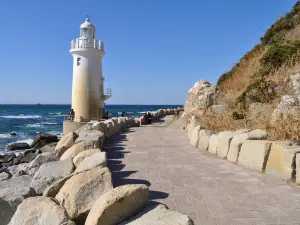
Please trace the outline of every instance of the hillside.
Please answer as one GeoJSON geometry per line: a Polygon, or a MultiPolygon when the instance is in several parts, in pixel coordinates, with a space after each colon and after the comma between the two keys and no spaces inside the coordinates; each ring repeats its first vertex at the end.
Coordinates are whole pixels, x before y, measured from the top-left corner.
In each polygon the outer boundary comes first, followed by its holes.
{"type": "Polygon", "coordinates": [[[244,56],[241,59],[231,70],[221,75],[217,83],[217,86],[221,91],[220,101],[233,102],[238,102],[245,106],[253,102],[269,103],[285,92],[284,87],[285,78],[289,77],[292,72],[300,68],[299,52],[300,48],[300,1],[297,2],[291,11],[277,20],[265,34],[261,39],[260,43],[244,56]]]}
{"type": "MultiPolygon", "coordinates": [[[[258,128],[267,130],[270,134],[269,138],[274,140],[291,139],[300,143],[300,34],[300,0],[295,5],[291,11],[280,18],[270,27],[260,41],[251,51],[244,55],[238,63],[229,71],[221,75],[217,83],[217,92],[212,92],[215,97],[213,104],[203,111],[201,107],[194,107],[198,101],[192,100],[197,98],[190,97],[186,104],[186,109],[193,105],[194,114],[197,118],[203,120],[205,127],[216,132],[227,130],[246,129],[253,129],[258,128]],[[201,110],[196,114],[195,112],[201,110]]],[[[208,84],[200,83],[193,87],[196,91],[198,86],[204,89],[194,93],[206,93],[209,97],[212,89],[204,86],[208,84]]],[[[207,99],[205,95],[203,99],[207,99]]]]}

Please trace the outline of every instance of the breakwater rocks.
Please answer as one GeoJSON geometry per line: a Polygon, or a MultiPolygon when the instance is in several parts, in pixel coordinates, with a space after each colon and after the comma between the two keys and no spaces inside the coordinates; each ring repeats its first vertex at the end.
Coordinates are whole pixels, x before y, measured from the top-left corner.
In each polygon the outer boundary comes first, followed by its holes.
{"type": "Polygon", "coordinates": [[[210,130],[206,130],[193,116],[185,125],[191,145],[200,149],[200,150],[207,151],[221,158],[245,167],[272,175],[288,181],[294,181],[298,184],[300,184],[300,146],[288,141],[271,141],[267,140],[268,134],[266,131],[257,129],[255,130],[247,130],[227,131],[215,133],[210,130]]]}
{"type": "MultiPolygon", "coordinates": [[[[0,173],[0,225],[40,225],[44,224],[51,225],[92,225],[135,224],[165,224],[192,225],[193,221],[188,216],[169,210],[165,206],[149,201],[149,188],[145,185],[130,184],[114,188],[111,173],[107,167],[106,152],[101,151],[105,139],[129,127],[140,126],[140,119],[136,118],[119,117],[103,121],[92,121],[75,131],[64,135],[51,150],[39,154],[30,162],[8,167],[0,173]]],[[[170,115],[177,110],[168,110],[156,114],[156,117],[170,115]]]]}

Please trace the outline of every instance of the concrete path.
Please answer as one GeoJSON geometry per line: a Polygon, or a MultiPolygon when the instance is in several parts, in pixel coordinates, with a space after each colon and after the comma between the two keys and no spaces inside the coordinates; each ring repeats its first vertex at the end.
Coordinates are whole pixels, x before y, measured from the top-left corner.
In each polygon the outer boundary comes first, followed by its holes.
{"type": "Polygon", "coordinates": [[[149,186],[151,200],[163,203],[171,209],[190,215],[196,225],[242,225],[247,224],[260,225],[283,224],[281,225],[300,224],[300,187],[260,173],[246,169],[190,146],[188,140],[186,132],[180,129],[175,123],[168,127],[164,127],[159,123],[151,126],[136,128],[132,128],[125,132],[116,135],[106,142],[105,149],[108,155],[108,163],[113,175],[114,186],[129,184],[145,184],[149,186]]]}

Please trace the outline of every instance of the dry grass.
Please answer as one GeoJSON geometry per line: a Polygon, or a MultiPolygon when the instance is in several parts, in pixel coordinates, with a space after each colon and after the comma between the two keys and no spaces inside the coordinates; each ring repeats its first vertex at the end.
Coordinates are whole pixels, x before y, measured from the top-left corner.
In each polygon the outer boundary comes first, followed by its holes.
{"type": "Polygon", "coordinates": [[[267,130],[269,134],[269,139],[272,140],[289,140],[297,142],[295,143],[300,143],[300,117],[294,116],[289,117],[289,118],[276,122],[276,126],[269,126],[268,125],[267,130]]]}

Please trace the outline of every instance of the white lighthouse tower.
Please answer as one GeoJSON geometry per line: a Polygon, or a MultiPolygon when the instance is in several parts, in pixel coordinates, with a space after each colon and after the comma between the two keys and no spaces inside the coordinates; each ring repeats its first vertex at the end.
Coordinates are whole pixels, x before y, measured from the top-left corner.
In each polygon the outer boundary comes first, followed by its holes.
{"type": "Polygon", "coordinates": [[[103,118],[104,101],[111,97],[111,92],[109,88],[104,94],[104,79],[102,75],[102,58],[105,54],[104,49],[104,42],[95,39],[95,27],[87,17],[85,21],[80,27],[80,37],[75,40],[72,40],[70,53],[73,55],[73,71],[72,94],[72,107],[75,113],[75,117],[74,122],[87,122],[91,120],[99,120],[103,118]]]}

